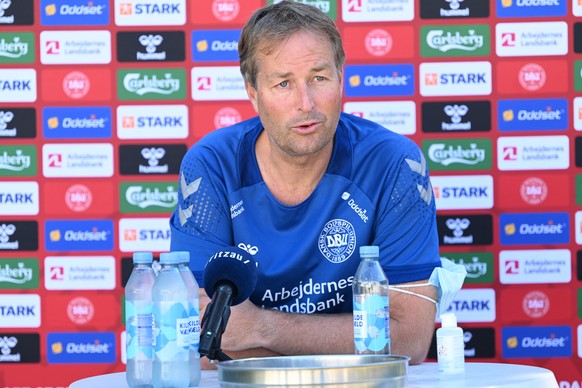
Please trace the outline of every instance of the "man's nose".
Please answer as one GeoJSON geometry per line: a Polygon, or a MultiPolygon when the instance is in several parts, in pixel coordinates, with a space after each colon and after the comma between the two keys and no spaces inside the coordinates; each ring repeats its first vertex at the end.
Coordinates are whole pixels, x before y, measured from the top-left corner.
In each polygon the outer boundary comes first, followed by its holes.
{"type": "Polygon", "coordinates": [[[309,111],[313,110],[314,106],[313,91],[309,84],[302,84],[297,87],[297,91],[298,109],[302,111],[309,111]]]}

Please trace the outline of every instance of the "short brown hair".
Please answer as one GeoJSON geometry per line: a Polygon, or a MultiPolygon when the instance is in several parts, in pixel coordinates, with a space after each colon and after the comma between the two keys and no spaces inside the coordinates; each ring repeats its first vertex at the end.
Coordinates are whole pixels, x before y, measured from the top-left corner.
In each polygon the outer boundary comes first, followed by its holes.
{"type": "Polygon", "coordinates": [[[335,65],[340,73],[345,61],[345,54],[340,34],[333,21],[324,13],[314,6],[292,1],[285,0],[262,8],[256,11],[247,22],[242,31],[238,46],[241,73],[245,81],[255,88],[258,69],[256,58],[258,50],[268,54],[283,41],[300,31],[306,31],[328,39],[334,55],[335,65]]]}

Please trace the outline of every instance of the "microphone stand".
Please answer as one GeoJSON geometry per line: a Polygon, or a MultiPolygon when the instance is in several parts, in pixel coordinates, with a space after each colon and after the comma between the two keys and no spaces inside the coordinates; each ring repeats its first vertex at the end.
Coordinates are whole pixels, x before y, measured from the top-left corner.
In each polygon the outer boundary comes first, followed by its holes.
{"type": "Polygon", "coordinates": [[[221,350],[221,340],[227,324],[230,314],[230,307],[232,300],[232,288],[226,285],[219,285],[215,291],[215,298],[208,304],[201,322],[201,328],[199,350],[200,356],[205,356],[210,360],[227,361],[232,359],[221,350]],[[222,311],[213,311],[220,308],[220,306],[224,306],[222,311]]]}

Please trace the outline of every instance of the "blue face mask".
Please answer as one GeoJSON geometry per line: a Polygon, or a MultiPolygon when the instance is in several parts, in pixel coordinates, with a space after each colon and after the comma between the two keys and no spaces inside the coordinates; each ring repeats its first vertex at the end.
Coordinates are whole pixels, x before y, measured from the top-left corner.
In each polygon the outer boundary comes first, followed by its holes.
{"type": "Polygon", "coordinates": [[[446,312],[453,301],[456,295],[462,286],[467,273],[465,266],[460,264],[457,264],[446,258],[441,258],[442,268],[435,268],[428,282],[436,286],[438,290],[437,317],[446,312]]]}
{"type": "Polygon", "coordinates": [[[389,288],[394,291],[410,294],[426,299],[436,304],[437,310],[437,316],[447,311],[454,299],[456,295],[461,288],[467,273],[464,265],[457,264],[446,258],[441,258],[441,263],[442,267],[438,267],[434,269],[427,283],[423,283],[408,285],[404,285],[390,286],[389,288]],[[438,300],[436,301],[424,295],[403,289],[406,288],[420,287],[430,285],[437,287],[438,291],[438,300]]]}

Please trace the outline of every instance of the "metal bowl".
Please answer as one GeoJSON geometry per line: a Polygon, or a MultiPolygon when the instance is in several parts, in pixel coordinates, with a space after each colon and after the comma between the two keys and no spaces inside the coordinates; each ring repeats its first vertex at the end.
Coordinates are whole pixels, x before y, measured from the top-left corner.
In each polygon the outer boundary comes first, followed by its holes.
{"type": "Polygon", "coordinates": [[[279,357],[252,358],[225,361],[217,363],[218,373],[218,380],[222,388],[274,387],[370,387],[404,387],[406,383],[409,357],[396,355],[346,355],[285,356],[279,357]]]}

